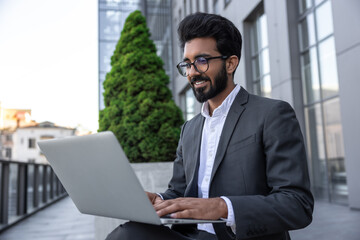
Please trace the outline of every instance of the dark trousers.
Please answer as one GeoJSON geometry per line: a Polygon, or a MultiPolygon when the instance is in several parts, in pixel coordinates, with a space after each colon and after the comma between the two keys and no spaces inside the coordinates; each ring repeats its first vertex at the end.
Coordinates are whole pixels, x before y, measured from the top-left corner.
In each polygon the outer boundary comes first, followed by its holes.
{"type": "Polygon", "coordinates": [[[127,223],[120,225],[115,229],[107,236],[106,240],[129,240],[127,239],[136,240],[148,240],[152,239],[161,240],[217,240],[217,237],[214,235],[204,231],[200,231],[195,228],[179,227],[175,225],[172,229],[166,226],[160,226],[148,224],[133,222],[127,222],[127,223]]]}

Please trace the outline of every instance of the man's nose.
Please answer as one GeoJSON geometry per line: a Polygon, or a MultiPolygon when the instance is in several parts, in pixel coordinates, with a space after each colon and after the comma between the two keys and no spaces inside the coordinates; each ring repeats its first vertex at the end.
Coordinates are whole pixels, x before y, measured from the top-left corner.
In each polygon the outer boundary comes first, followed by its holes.
{"type": "Polygon", "coordinates": [[[194,65],[193,66],[192,64],[188,70],[188,77],[190,77],[190,78],[194,76],[200,75],[200,74],[196,69],[194,65]]]}

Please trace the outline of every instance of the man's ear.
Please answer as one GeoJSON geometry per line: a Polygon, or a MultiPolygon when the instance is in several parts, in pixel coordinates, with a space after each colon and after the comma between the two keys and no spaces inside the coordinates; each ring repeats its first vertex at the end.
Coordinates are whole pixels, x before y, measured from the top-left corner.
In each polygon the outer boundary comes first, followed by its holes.
{"type": "Polygon", "coordinates": [[[232,75],[233,73],[236,69],[239,63],[239,60],[237,56],[235,55],[233,55],[229,57],[226,61],[226,69],[227,73],[232,75]]]}

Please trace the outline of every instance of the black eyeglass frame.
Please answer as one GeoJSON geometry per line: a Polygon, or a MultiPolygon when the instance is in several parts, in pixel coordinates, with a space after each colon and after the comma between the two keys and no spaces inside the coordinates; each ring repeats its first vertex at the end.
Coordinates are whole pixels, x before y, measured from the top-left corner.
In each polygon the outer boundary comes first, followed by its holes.
{"type": "Polygon", "coordinates": [[[217,56],[213,57],[199,57],[197,58],[191,63],[183,61],[177,64],[177,66],[176,66],[181,76],[187,77],[186,71],[184,75],[181,70],[180,64],[184,64],[188,65],[186,66],[189,70],[191,67],[191,65],[193,65],[195,70],[200,73],[205,73],[209,68],[209,60],[221,58],[223,60],[225,60],[229,57],[227,56],[217,56]],[[207,63],[207,67],[205,71],[198,71],[200,70],[196,67],[195,62],[201,58],[205,59],[207,63]]]}

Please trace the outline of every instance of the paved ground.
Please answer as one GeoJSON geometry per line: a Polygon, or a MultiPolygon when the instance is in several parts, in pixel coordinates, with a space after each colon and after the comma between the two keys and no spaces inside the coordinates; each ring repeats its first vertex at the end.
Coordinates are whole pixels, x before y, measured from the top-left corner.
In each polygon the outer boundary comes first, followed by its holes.
{"type": "MultiPolygon", "coordinates": [[[[67,240],[95,240],[94,225],[94,217],[80,214],[68,197],[51,206],[27,219],[0,235],[1,240],[67,240]]],[[[345,206],[341,206],[325,202],[317,201],[315,207],[313,224],[304,229],[290,232],[293,240],[311,240],[315,239],[320,240],[360,240],[360,211],[352,210],[345,206]]]]}
{"type": "Polygon", "coordinates": [[[67,197],[28,218],[11,228],[0,234],[0,240],[94,240],[94,216],[84,215],[79,212],[69,197],[67,197]]]}

